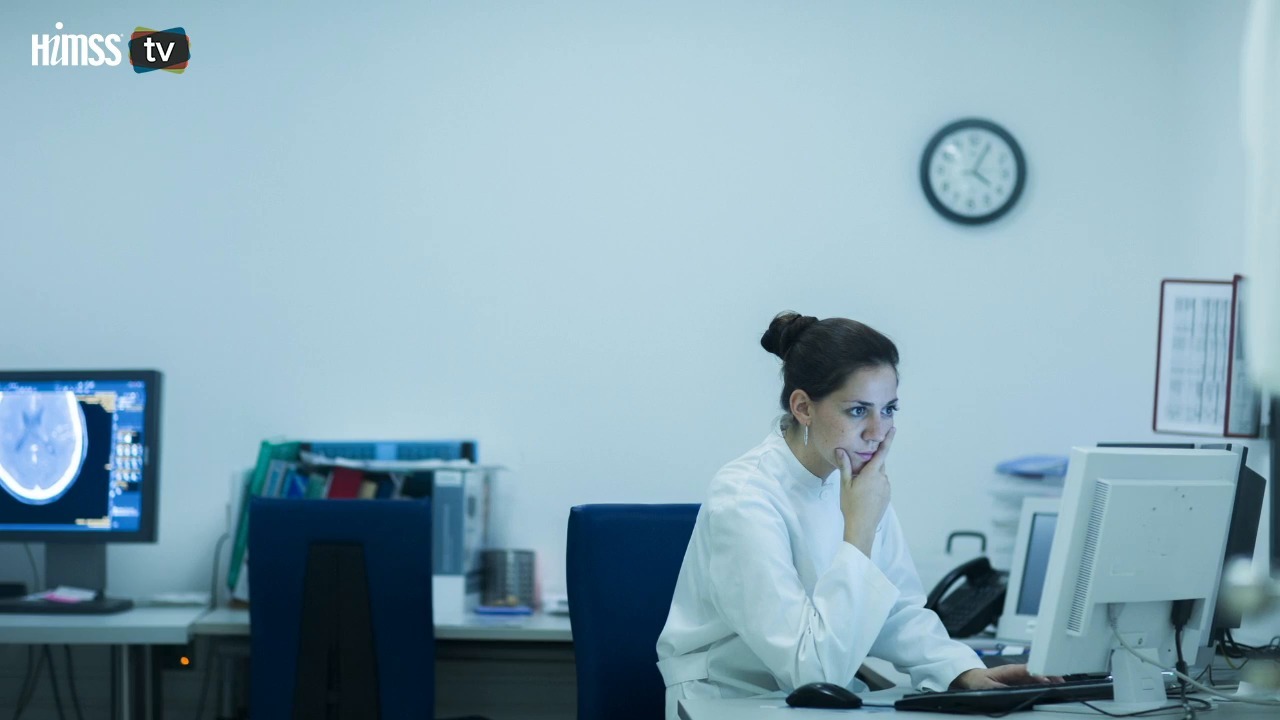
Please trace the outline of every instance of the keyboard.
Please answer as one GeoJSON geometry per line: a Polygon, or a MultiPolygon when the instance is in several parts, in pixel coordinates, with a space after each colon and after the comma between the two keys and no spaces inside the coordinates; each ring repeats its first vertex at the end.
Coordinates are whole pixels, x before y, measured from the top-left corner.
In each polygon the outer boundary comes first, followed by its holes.
{"type": "Polygon", "coordinates": [[[1113,687],[1109,679],[1088,678],[1077,680],[1068,680],[1062,683],[1022,685],[980,690],[952,690],[940,692],[928,692],[905,695],[894,704],[895,710],[905,710],[962,714],[998,714],[1031,709],[1038,704],[1074,702],[1113,699],[1113,687]]]}

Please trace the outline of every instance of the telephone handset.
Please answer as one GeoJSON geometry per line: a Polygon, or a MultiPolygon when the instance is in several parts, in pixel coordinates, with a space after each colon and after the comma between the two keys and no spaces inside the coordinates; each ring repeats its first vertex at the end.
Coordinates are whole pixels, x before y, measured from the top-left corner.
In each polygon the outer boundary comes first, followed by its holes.
{"type": "Polygon", "coordinates": [[[1007,584],[1007,573],[993,569],[987,557],[980,557],[963,564],[948,573],[928,595],[925,607],[937,613],[951,637],[967,637],[979,633],[990,624],[998,620],[1003,610],[1007,584]],[[962,581],[962,585],[952,590],[953,586],[962,581]]]}

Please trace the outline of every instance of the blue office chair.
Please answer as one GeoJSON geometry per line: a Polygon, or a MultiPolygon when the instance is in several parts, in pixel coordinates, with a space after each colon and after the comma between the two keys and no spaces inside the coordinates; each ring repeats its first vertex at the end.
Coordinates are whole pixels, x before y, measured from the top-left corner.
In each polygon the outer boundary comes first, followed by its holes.
{"type": "Polygon", "coordinates": [[[249,546],[251,655],[251,716],[276,720],[319,717],[374,718],[427,720],[433,717],[435,699],[432,594],[431,508],[428,501],[253,499],[250,510],[249,546]]]}
{"type": "Polygon", "coordinates": [[[664,715],[665,687],[657,666],[656,642],[668,616],[678,574],[691,536],[699,505],[584,505],[571,508],[568,526],[567,555],[567,587],[577,675],[579,720],[659,720],[664,715]]]}

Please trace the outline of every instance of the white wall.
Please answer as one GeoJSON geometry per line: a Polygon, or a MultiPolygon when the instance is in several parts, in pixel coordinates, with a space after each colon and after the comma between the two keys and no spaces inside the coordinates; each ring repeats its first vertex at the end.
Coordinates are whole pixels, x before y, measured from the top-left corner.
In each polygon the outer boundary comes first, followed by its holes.
{"type": "MultiPolygon", "coordinates": [[[[759,441],[777,412],[778,366],[757,339],[777,310],[856,317],[892,336],[903,353],[900,434],[889,465],[898,509],[927,583],[953,561],[939,555],[949,530],[986,525],[985,485],[996,462],[1016,455],[1149,435],[1159,281],[1163,277],[1227,277],[1241,268],[1243,227],[1236,74],[1244,11],[1241,2],[756,2],[700,0],[633,3],[531,2],[201,4],[4,3],[0,13],[0,241],[3,245],[1,367],[160,367],[166,374],[160,544],[111,549],[111,589],[124,595],[205,587],[232,472],[251,464],[261,437],[478,437],[484,459],[508,464],[498,540],[540,551],[546,590],[563,589],[563,543],[568,507],[585,502],[698,502],[714,469],[759,441]],[[1022,142],[1031,175],[1018,209],[991,227],[963,228],[944,221],[925,204],[915,173],[924,143],[944,123],[974,114],[1000,121],[1022,142]],[[116,68],[30,68],[28,39],[61,21],[71,33],[185,25],[192,39],[192,66],[181,77],[116,68]]],[[[25,555],[0,546],[0,577],[23,577],[25,555]]]]}

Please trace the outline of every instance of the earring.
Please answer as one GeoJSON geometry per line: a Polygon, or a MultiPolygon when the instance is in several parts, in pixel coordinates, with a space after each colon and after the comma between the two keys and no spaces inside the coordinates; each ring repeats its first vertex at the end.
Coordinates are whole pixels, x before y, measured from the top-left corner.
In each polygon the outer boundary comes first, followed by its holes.
{"type": "Polygon", "coordinates": [[[804,431],[803,444],[807,447],[809,440],[809,426],[804,426],[804,431]]]}

